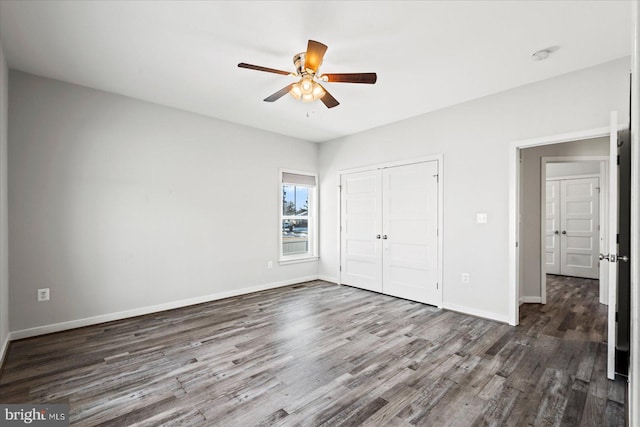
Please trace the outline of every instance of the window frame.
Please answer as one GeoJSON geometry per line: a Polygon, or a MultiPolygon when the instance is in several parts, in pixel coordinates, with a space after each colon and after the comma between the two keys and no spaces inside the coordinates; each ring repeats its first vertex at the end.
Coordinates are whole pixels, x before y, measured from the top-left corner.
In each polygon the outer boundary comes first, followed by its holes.
{"type": "Polygon", "coordinates": [[[317,234],[318,228],[318,174],[314,172],[286,169],[279,169],[278,206],[278,257],[280,265],[284,265],[305,262],[317,261],[318,257],[318,238],[317,234]],[[308,188],[308,207],[306,219],[307,221],[308,250],[305,254],[283,255],[283,242],[282,227],[283,221],[296,216],[294,215],[284,215],[283,208],[283,186],[293,184],[286,184],[283,178],[285,173],[309,176],[314,178],[315,182],[315,186],[299,185],[299,186],[308,188]]]}

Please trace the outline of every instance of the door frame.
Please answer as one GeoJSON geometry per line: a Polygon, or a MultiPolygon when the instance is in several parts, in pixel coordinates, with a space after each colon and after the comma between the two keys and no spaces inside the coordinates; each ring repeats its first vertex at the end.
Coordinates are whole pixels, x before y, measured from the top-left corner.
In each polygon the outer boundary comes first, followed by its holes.
{"type": "MultiPolygon", "coordinates": [[[[510,144],[508,151],[509,179],[509,204],[508,243],[509,247],[508,262],[508,321],[510,325],[515,326],[519,324],[519,302],[520,292],[519,269],[519,253],[520,227],[519,223],[520,213],[519,205],[520,197],[520,149],[541,146],[608,136],[610,132],[610,126],[596,128],[516,141],[510,144]]],[[[622,125],[618,124],[618,131],[628,128],[628,124],[622,125]]]]}
{"type": "MultiPolygon", "coordinates": [[[[609,156],[553,156],[553,157],[541,157],[541,236],[541,281],[540,285],[541,293],[541,304],[547,304],[546,269],[545,261],[546,252],[545,241],[546,191],[542,191],[546,186],[547,179],[546,174],[546,165],[550,163],[561,163],[570,162],[574,163],[594,161],[598,161],[600,169],[598,174],[586,174],[563,177],[553,177],[558,180],[597,177],[599,180],[599,209],[598,216],[600,253],[602,251],[602,246],[608,247],[608,236],[607,232],[608,224],[608,166],[609,156]]],[[[606,298],[608,291],[607,285],[608,281],[607,268],[600,267],[599,270],[599,300],[601,304],[607,304],[608,302],[606,298]]]]}
{"type": "Polygon", "coordinates": [[[443,153],[433,155],[418,157],[409,159],[390,162],[380,163],[338,170],[338,205],[337,203],[338,215],[337,240],[338,242],[338,269],[336,277],[338,278],[338,284],[342,286],[342,274],[341,270],[342,254],[341,234],[342,214],[342,198],[341,191],[342,175],[371,170],[381,169],[427,162],[436,161],[438,165],[438,200],[437,217],[438,231],[437,238],[438,256],[437,265],[438,271],[437,275],[439,287],[439,299],[437,307],[441,309],[443,306],[444,285],[443,280],[443,237],[444,233],[443,228],[444,223],[443,216],[443,199],[444,178],[443,153]]]}

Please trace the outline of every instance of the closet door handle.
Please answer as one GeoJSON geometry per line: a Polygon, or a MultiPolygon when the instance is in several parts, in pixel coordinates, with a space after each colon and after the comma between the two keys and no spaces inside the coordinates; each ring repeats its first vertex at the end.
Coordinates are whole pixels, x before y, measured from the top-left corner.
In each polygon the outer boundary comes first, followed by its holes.
{"type": "Polygon", "coordinates": [[[554,232],[555,235],[558,235],[559,233],[558,229],[557,231],[556,229],[554,232]]]}
{"type": "Polygon", "coordinates": [[[564,235],[568,234],[567,233],[566,230],[563,230],[562,233],[564,235]]]}
{"type": "Polygon", "coordinates": [[[380,239],[381,237],[381,236],[379,233],[377,236],[376,234],[376,239],[380,239]]]}
{"type": "Polygon", "coordinates": [[[388,240],[388,236],[387,235],[383,235],[382,238],[386,240],[387,238],[388,240]]]}

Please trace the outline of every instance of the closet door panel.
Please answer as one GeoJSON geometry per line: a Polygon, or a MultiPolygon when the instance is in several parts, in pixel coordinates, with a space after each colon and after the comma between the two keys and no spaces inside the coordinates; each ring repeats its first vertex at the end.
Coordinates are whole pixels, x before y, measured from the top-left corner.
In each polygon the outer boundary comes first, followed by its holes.
{"type": "Polygon", "coordinates": [[[373,291],[382,292],[382,270],[381,207],[382,199],[381,176],[379,170],[374,170],[350,174],[342,175],[341,180],[341,283],[373,291]]]}
{"type": "Polygon", "coordinates": [[[383,293],[433,305],[439,305],[439,296],[437,266],[438,261],[437,212],[438,194],[437,177],[438,171],[437,162],[433,161],[383,169],[382,173],[383,193],[383,293]]]}
{"type": "Polygon", "coordinates": [[[546,181],[546,215],[545,236],[546,274],[560,274],[560,180],[546,181]]]}
{"type": "Polygon", "coordinates": [[[599,205],[598,178],[581,178],[581,179],[561,180],[561,274],[571,276],[597,279],[599,275],[599,234],[598,225],[599,205]]]}

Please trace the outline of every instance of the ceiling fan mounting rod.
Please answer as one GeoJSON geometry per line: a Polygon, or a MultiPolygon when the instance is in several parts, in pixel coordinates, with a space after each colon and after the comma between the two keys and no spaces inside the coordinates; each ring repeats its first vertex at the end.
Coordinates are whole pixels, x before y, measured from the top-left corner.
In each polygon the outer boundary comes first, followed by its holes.
{"type": "Polygon", "coordinates": [[[296,68],[296,72],[298,76],[303,77],[309,76],[313,79],[316,75],[315,71],[309,68],[306,68],[305,63],[306,52],[302,52],[297,54],[293,58],[293,62],[296,68]]]}

